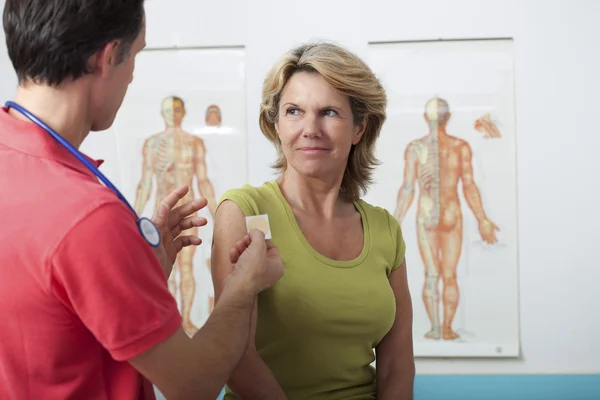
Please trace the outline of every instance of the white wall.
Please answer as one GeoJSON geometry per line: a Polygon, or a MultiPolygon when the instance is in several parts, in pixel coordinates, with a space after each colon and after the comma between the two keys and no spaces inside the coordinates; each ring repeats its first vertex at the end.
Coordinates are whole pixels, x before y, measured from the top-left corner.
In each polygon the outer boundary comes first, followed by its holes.
{"type": "MultiPolygon", "coordinates": [[[[271,0],[222,0],[209,2],[188,0],[147,0],[148,47],[235,45],[245,45],[247,50],[247,80],[249,179],[255,186],[272,177],[268,162],[274,158],[274,151],[259,131],[257,121],[262,81],[270,65],[288,48],[308,39],[332,39],[365,57],[369,41],[513,37],[516,51],[516,81],[521,330],[522,358],[497,360],[417,360],[418,373],[577,373],[600,372],[600,289],[600,265],[597,254],[600,220],[595,203],[600,195],[598,174],[600,170],[598,114],[600,110],[600,80],[592,73],[600,70],[599,40],[600,28],[595,22],[600,14],[600,3],[593,0],[519,0],[437,0],[407,1],[310,0],[294,3],[271,0]]],[[[14,82],[8,59],[2,54],[0,58],[0,88],[5,97],[10,97],[14,82]]]]}
{"type": "MultiPolygon", "coordinates": [[[[273,160],[275,153],[258,128],[258,107],[263,79],[268,69],[281,53],[302,41],[313,39],[331,39],[347,46],[365,58],[369,41],[511,37],[515,39],[516,75],[519,237],[520,255],[520,286],[522,358],[518,360],[418,360],[418,373],[569,373],[600,372],[600,291],[594,288],[600,280],[600,264],[595,256],[593,239],[600,239],[595,227],[600,225],[600,217],[593,207],[592,198],[600,195],[600,181],[593,172],[600,171],[600,158],[592,153],[600,144],[600,131],[594,117],[600,110],[600,80],[591,72],[600,71],[600,27],[594,23],[600,12],[600,2],[592,1],[462,0],[458,1],[314,0],[292,3],[270,0],[202,2],[202,7],[189,0],[176,16],[191,15],[182,21],[192,23],[206,13],[213,17],[208,28],[195,29],[204,36],[186,38],[186,44],[244,44],[247,49],[247,74],[249,178],[251,184],[257,185],[272,177],[268,160],[273,160]]],[[[168,12],[165,5],[162,13],[150,21],[150,31],[164,30],[164,17],[168,12]]],[[[161,39],[160,46],[168,45],[161,39]]]]}

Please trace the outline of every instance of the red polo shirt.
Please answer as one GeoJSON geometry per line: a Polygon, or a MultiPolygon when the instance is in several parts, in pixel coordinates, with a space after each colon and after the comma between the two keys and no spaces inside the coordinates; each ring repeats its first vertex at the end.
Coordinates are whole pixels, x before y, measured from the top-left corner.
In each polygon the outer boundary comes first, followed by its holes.
{"type": "Polygon", "coordinates": [[[110,189],[104,187],[86,167],[37,125],[11,117],[3,107],[0,111],[0,358],[0,399],[127,399],[154,398],[152,387],[127,361],[168,338],[181,326],[181,319],[175,301],[169,292],[165,276],[152,250],[139,233],[133,212],[122,203],[110,189]]]}

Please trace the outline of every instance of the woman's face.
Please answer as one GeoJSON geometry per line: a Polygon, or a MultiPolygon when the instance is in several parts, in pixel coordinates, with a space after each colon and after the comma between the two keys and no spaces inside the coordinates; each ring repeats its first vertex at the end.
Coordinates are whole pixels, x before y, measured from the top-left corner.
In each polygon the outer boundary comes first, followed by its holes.
{"type": "Polygon", "coordinates": [[[289,168],[302,175],[319,178],[328,177],[341,180],[346,167],[351,146],[358,143],[365,129],[365,124],[355,125],[349,98],[333,89],[319,73],[297,72],[289,79],[281,95],[278,121],[274,124],[282,145],[282,149],[289,168]]]}

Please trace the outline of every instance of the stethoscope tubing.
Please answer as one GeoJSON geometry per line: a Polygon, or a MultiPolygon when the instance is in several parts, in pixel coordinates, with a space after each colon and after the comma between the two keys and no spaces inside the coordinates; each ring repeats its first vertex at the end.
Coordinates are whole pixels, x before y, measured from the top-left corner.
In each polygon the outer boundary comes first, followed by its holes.
{"type": "Polygon", "coordinates": [[[25,116],[38,126],[46,131],[82,163],[106,186],[115,192],[119,199],[124,202],[133,213],[139,218],[133,208],[127,200],[105,175],[95,166],[79,151],[53,129],[26,109],[23,107],[9,100],[5,105],[16,110],[25,116]]]}
{"type": "Polygon", "coordinates": [[[127,200],[105,175],[94,165],[79,151],[53,129],[22,106],[11,101],[7,101],[5,104],[7,107],[12,108],[21,113],[35,124],[46,131],[66,149],[90,170],[103,184],[114,192],[118,197],[133,213],[136,217],[138,228],[145,239],[152,247],[157,247],[161,244],[160,232],[154,223],[149,219],[144,217],[140,218],[135,210],[127,200]],[[147,236],[154,233],[156,240],[150,240],[147,236]],[[151,230],[150,233],[144,231],[143,226],[151,230]]]}

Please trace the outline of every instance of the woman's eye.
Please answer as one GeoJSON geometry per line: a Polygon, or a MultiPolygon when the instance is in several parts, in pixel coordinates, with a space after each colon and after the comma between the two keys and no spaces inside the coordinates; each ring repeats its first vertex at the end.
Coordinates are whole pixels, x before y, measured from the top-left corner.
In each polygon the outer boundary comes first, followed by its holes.
{"type": "Polygon", "coordinates": [[[324,113],[327,116],[336,116],[337,114],[338,113],[334,110],[328,109],[329,110],[325,110],[324,113]]]}
{"type": "Polygon", "coordinates": [[[288,110],[287,108],[286,114],[297,115],[299,111],[298,109],[294,108],[289,108],[288,110]]]}

